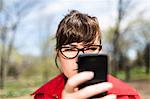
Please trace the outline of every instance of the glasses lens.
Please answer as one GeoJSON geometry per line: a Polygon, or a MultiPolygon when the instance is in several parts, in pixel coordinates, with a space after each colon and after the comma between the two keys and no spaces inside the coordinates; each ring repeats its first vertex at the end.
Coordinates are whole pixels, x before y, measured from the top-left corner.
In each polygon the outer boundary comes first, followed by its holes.
{"type": "Polygon", "coordinates": [[[60,50],[63,55],[68,58],[74,58],[78,53],[78,49],[76,48],[62,47],[64,48],[60,48],[62,49],[60,50]]]}
{"type": "Polygon", "coordinates": [[[84,52],[88,54],[92,53],[93,54],[99,53],[99,52],[101,49],[101,45],[94,45],[90,46],[84,49],[86,50],[84,52]]]}
{"type": "Polygon", "coordinates": [[[92,45],[85,47],[81,49],[80,49],[73,47],[74,48],[70,47],[62,47],[60,50],[60,51],[64,57],[65,56],[67,58],[75,58],[77,55],[79,51],[83,51],[84,49],[84,53],[87,54],[94,54],[99,53],[99,52],[102,48],[102,46],[100,45],[92,45]]]}

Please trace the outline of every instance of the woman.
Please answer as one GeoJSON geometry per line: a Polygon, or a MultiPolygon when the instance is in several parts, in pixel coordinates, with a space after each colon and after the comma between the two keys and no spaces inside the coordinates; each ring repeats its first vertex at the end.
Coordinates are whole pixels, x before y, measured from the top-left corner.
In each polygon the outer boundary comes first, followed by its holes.
{"type": "Polygon", "coordinates": [[[101,41],[101,34],[99,25],[96,17],[93,17],[86,14],[81,13],[75,10],[72,10],[69,14],[64,17],[58,26],[58,28],[56,34],[56,41],[57,39],[56,48],[56,53],[57,51],[56,60],[56,64],[62,73],[56,77],[45,84],[43,86],[33,93],[35,99],[86,99],[93,96],[105,91],[108,91],[108,95],[100,98],[105,99],[140,99],[140,97],[136,90],[132,88],[123,82],[115,78],[110,75],[108,75],[108,82],[105,82],[93,85],[88,86],[79,90],[77,86],[81,84],[84,82],[93,78],[94,74],[93,72],[85,72],[77,73],[77,65],[76,60],[77,62],[77,56],[80,54],[89,53],[87,54],[98,53],[100,52],[102,48],[101,41]],[[57,64],[57,59],[59,62],[59,67],[57,64]]]}

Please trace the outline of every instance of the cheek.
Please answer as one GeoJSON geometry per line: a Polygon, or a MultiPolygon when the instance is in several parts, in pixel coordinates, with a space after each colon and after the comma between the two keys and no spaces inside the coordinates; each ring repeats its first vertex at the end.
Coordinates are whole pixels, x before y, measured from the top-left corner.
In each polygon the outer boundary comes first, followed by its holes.
{"type": "Polygon", "coordinates": [[[70,77],[76,74],[77,72],[77,65],[76,61],[77,59],[76,58],[72,59],[68,59],[61,57],[60,58],[60,64],[62,71],[65,75],[65,76],[69,78],[70,77]]]}

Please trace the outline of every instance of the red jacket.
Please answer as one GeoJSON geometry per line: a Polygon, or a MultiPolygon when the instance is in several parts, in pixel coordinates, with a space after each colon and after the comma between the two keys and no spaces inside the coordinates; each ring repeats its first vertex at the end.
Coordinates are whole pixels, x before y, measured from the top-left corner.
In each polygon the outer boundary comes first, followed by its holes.
{"type": "MultiPolygon", "coordinates": [[[[61,93],[63,89],[65,84],[64,76],[65,75],[61,74],[59,75],[45,84],[33,93],[30,95],[34,95],[34,99],[61,99],[61,93]]],[[[117,79],[110,75],[108,77],[108,82],[111,82],[113,84],[113,88],[107,92],[109,93],[107,94],[115,94],[117,95],[117,99],[140,99],[140,96],[137,91],[125,83],[117,79]]]]}

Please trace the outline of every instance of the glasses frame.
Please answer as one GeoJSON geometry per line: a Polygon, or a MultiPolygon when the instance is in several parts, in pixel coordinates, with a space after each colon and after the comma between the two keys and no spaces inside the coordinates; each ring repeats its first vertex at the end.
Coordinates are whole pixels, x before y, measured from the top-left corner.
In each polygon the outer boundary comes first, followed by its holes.
{"type": "MultiPolygon", "coordinates": [[[[65,56],[61,50],[63,48],[69,48],[67,47],[61,47],[59,50],[64,57],[68,59],[72,59],[78,56],[78,55],[81,50],[84,54],[85,49],[84,51],[85,47],[81,48],[76,48],[78,52],[77,52],[76,56],[72,57],[69,57],[65,56]]],[[[98,54],[101,50],[102,48],[102,47],[101,43],[100,45],[91,45],[87,47],[94,46],[98,46],[99,48],[98,54]]]]}

